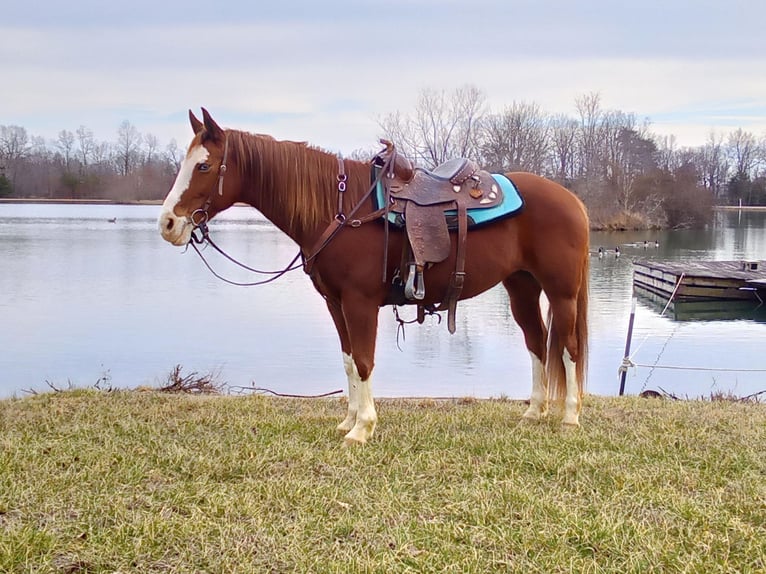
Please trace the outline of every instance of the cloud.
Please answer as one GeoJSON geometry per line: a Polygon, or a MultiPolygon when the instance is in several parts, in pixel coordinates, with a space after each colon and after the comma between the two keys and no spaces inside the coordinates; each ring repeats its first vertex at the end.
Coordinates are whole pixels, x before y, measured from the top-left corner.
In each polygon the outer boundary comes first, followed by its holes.
{"type": "Polygon", "coordinates": [[[0,60],[7,88],[0,92],[1,123],[23,125],[32,133],[51,138],[60,130],[88,125],[100,139],[113,139],[120,121],[128,119],[142,131],[185,142],[190,135],[185,110],[205,105],[223,124],[289,139],[302,139],[345,152],[375,144],[378,133],[377,118],[394,110],[411,111],[423,88],[449,90],[469,83],[484,91],[493,110],[498,111],[515,100],[537,102],[545,112],[574,114],[576,96],[598,91],[604,106],[650,118],[658,130],[676,129],[682,145],[702,144],[699,134],[740,120],[738,126],[760,133],[766,97],[766,79],[758,71],[766,68],[766,43],[759,41],[766,3],[683,1],[664,3],[654,0],[627,7],[604,0],[582,3],[477,0],[472,3],[394,0],[384,4],[353,1],[252,3],[237,0],[217,7],[199,1],[106,3],[88,0],[74,3],[43,1],[32,10],[24,2],[5,7],[0,28],[0,60]]]}

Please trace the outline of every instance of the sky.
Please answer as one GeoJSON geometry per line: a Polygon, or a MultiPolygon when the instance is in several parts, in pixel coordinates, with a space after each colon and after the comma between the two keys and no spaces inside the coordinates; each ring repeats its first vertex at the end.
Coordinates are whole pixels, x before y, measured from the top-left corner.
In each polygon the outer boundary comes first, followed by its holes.
{"type": "Polygon", "coordinates": [[[483,92],[489,111],[500,112],[514,102],[537,103],[544,112],[576,116],[575,98],[597,92],[603,109],[616,109],[649,120],[650,132],[676,136],[678,146],[702,146],[712,133],[725,135],[739,128],[766,138],[766,1],[644,0],[640,2],[525,0],[322,0],[241,0],[213,1],[141,0],[106,2],[102,0],[0,0],[0,125],[21,125],[31,134],[53,140],[62,129],[74,131],[83,124],[101,141],[115,141],[119,124],[127,120],[143,133],[155,135],[163,146],[173,138],[184,148],[192,137],[187,112],[205,107],[222,126],[311,143],[341,153],[377,148],[381,118],[394,111],[411,114],[423,90],[452,92],[465,84],[483,92]]]}

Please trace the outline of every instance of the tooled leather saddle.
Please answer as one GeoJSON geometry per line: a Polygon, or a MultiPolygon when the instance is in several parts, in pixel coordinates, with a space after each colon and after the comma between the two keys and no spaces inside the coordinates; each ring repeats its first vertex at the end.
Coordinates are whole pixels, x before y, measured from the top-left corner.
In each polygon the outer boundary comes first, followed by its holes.
{"type": "Polygon", "coordinates": [[[406,229],[399,282],[403,289],[404,302],[418,304],[418,321],[422,322],[425,313],[448,309],[448,330],[454,334],[456,305],[463,287],[465,275],[465,247],[469,224],[468,211],[496,208],[504,202],[503,188],[489,172],[482,170],[470,159],[460,158],[450,160],[431,170],[413,167],[410,161],[398,152],[390,141],[380,140],[386,147],[373,159],[373,171],[386,166],[387,173],[381,175],[374,171],[373,175],[380,183],[379,201],[384,212],[385,221],[406,229]],[[426,266],[446,261],[451,251],[451,231],[457,230],[456,260],[446,295],[438,307],[426,308],[418,302],[425,298],[425,285],[423,275],[426,266]]]}

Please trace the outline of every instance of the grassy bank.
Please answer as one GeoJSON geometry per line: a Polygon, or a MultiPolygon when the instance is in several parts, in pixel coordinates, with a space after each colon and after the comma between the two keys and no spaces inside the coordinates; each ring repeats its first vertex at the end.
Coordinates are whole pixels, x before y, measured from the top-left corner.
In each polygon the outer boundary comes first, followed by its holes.
{"type": "Polygon", "coordinates": [[[588,397],[580,431],[564,432],[555,419],[539,424],[516,426],[524,405],[501,401],[379,401],[380,431],[367,447],[343,450],[333,428],[345,412],[338,400],[182,396],[145,392],[68,391],[0,401],[0,571],[5,572],[532,572],[762,572],[766,570],[766,404],[588,397]]]}

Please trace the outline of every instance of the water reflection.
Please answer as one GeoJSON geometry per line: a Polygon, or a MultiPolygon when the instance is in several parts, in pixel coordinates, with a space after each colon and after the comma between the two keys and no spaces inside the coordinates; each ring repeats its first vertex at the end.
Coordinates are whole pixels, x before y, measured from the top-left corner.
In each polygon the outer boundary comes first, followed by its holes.
{"type": "MultiPolygon", "coordinates": [[[[231,385],[256,385],[291,393],[319,393],[345,386],[337,338],[323,302],[301,271],[293,272],[275,283],[250,289],[225,285],[210,275],[193,253],[171,247],[159,238],[155,222],[157,206],[0,205],[0,256],[3,262],[0,308],[6,328],[0,332],[0,397],[32,388],[44,389],[46,380],[65,387],[67,380],[87,386],[107,372],[116,386],[154,385],[178,362],[191,371],[218,370],[231,385]]],[[[513,321],[504,290],[500,287],[458,306],[457,331],[453,337],[432,317],[423,326],[409,325],[402,340],[390,308],[381,309],[375,387],[378,396],[528,396],[531,372],[522,334],[513,321]]],[[[732,214],[720,214],[710,229],[692,232],[594,233],[592,237],[591,280],[591,355],[588,390],[598,394],[615,394],[632,294],[632,259],[637,258],[675,259],[708,258],[721,259],[762,258],[766,248],[765,214],[732,214]],[[620,245],[621,256],[596,257],[599,245],[610,251],[620,245]]],[[[671,315],[660,317],[655,304],[641,302],[638,307],[634,339],[635,361],[643,366],[629,372],[627,392],[660,387],[677,394],[700,395],[722,388],[742,394],[766,389],[763,372],[693,372],[652,369],[652,364],[766,369],[760,352],[766,325],[755,321],[674,321],[671,315]]],[[[234,207],[211,224],[215,240],[236,257],[265,269],[282,269],[294,256],[298,248],[250,208],[234,207]]],[[[208,250],[205,254],[233,280],[253,280],[246,273],[227,265],[208,250]]],[[[407,308],[401,314],[414,318],[414,310],[407,308]]]]}

